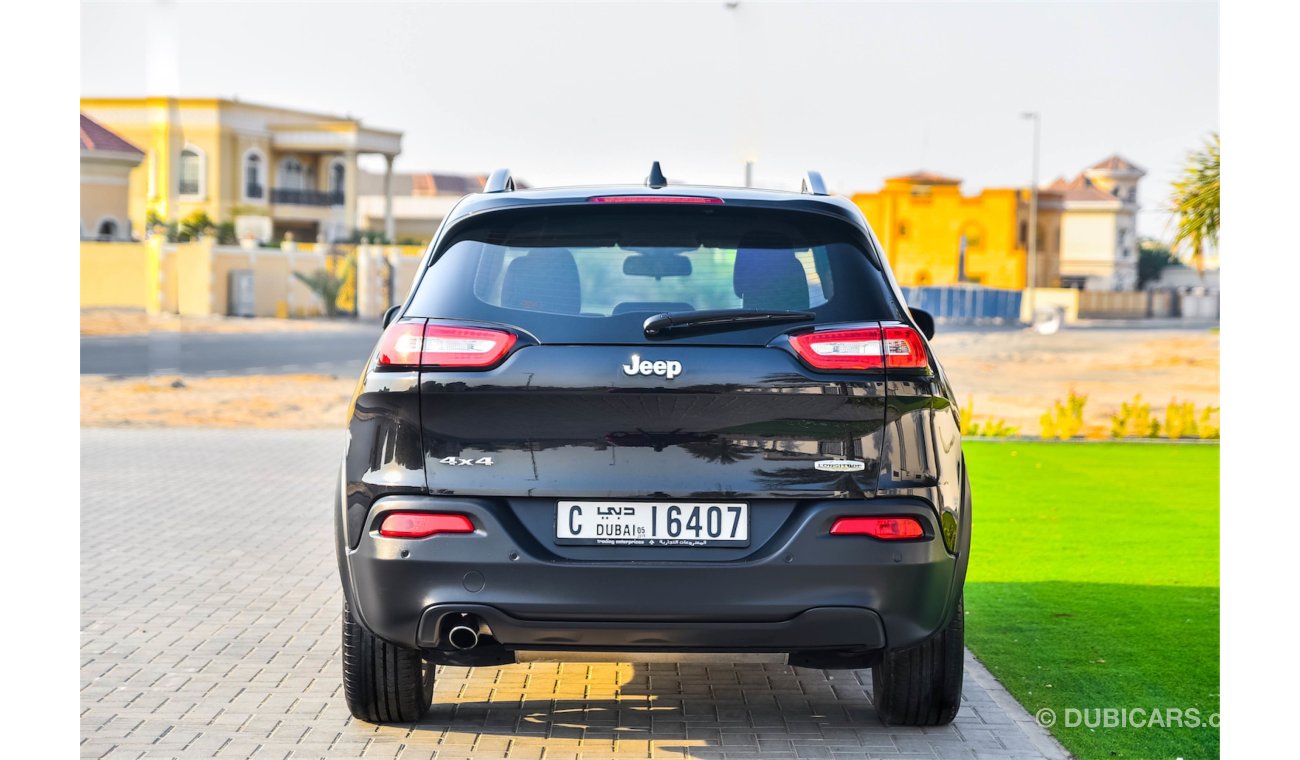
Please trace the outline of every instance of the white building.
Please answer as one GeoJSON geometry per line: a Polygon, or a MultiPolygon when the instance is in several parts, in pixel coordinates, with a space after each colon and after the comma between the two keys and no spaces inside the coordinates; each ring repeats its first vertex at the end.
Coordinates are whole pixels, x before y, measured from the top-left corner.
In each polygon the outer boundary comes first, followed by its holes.
{"type": "MultiPolygon", "coordinates": [[[[427,173],[393,173],[392,180],[393,241],[414,240],[426,242],[432,238],[441,222],[464,195],[482,191],[487,175],[463,175],[427,173]]],[[[383,233],[385,229],[384,218],[385,206],[384,175],[361,172],[358,188],[358,230],[383,233]]]]}
{"type": "Polygon", "coordinates": [[[1136,226],[1138,203],[1138,184],[1145,171],[1118,155],[1112,155],[1069,180],[1058,178],[1046,188],[1061,193],[1063,200],[1060,246],[1060,278],[1063,286],[1095,290],[1135,290],[1137,283],[1138,244],[1136,226]]]}

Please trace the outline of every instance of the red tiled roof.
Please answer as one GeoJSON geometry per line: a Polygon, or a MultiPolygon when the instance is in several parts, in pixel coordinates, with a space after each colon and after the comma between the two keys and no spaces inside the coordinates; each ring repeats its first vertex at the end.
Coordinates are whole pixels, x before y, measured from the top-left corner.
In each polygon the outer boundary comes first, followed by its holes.
{"type": "Polygon", "coordinates": [[[80,150],[87,151],[110,151],[124,153],[132,153],[144,157],[144,152],[121,137],[83,114],[80,114],[80,150]]]}
{"type": "Polygon", "coordinates": [[[1095,186],[1092,181],[1083,174],[1079,174],[1072,180],[1067,181],[1063,178],[1058,178],[1045,189],[1060,192],[1065,201],[1109,201],[1120,202],[1119,198],[1095,186]]]}
{"type": "Polygon", "coordinates": [[[1093,165],[1088,170],[1106,171],[1120,173],[1132,173],[1145,174],[1144,170],[1117,154],[1112,155],[1093,165]]]}
{"type": "Polygon", "coordinates": [[[431,173],[412,174],[412,194],[421,196],[445,194],[454,195],[481,192],[487,178],[481,175],[471,176],[431,173]]]}
{"type": "Polygon", "coordinates": [[[926,171],[920,171],[910,174],[888,178],[895,180],[905,180],[920,184],[960,184],[961,179],[946,176],[926,171]]]}

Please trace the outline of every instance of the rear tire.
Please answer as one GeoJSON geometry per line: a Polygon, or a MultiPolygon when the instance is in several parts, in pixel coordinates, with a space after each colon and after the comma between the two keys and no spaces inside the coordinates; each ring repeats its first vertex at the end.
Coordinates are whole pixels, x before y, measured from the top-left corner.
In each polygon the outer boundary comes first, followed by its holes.
{"type": "Polygon", "coordinates": [[[345,698],[352,715],[358,719],[373,723],[410,723],[422,717],[431,705],[436,665],[425,661],[420,651],[391,644],[373,635],[355,620],[345,598],[342,613],[342,651],[345,698]]]}
{"type": "Polygon", "coordinates": [[[960,596],[951,623],[932,637],[912,647],[884,652],[879,663],[872,667],[873,701],[882,722],[893,725],[920,726],[939,726],[951,722],[958,713],[963,680],[964,632],[964,601],[960,596]]]}

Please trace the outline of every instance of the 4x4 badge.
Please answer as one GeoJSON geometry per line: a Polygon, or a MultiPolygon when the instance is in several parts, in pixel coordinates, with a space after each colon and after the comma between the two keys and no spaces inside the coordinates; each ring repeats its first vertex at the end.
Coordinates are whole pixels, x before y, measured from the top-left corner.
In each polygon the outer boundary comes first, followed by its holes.
{"type": "Polygon", "coordinates": [[[854,460],[819,460],[814,465],[815,469],[823,471],[834,472],[855,472],[865,470],[865,462],[854,460]]]}
{"type": "Polygon", "coordinates": [[[670,380],[683,372],[681,362],[674,360],[661,360],[657,361],[641,360],[638,354],[633,354],[629,364],[622,365],[622,369],[628,376],[643,375],[658,375],[670,380]]]}

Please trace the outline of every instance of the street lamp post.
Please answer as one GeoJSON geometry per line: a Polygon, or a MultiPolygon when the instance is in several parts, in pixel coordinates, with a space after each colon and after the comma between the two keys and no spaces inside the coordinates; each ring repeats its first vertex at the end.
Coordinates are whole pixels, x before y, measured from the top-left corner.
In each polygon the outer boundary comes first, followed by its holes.
{"type": "Polygon", "coordinates": [[[1039,154],[1041,118],[1039,112],[1026,112],[1021,114],[1021,118],[1031,120],[1033,124],[1033,139],[1028,240],[1027,285],[1027,292],[1031,325],[1033,324],[1036,315],[1035,306],[1036,273],[1037,265],[1037,231],[1039,154]]]}

